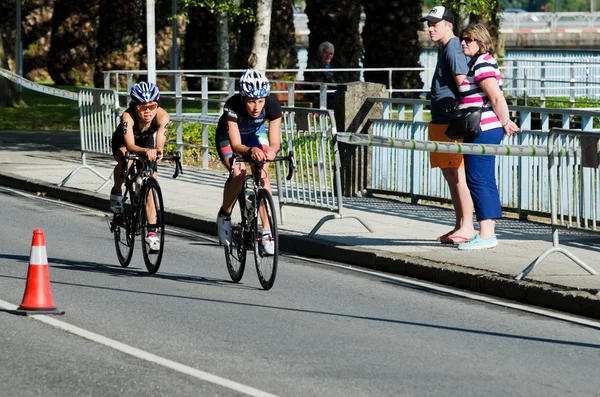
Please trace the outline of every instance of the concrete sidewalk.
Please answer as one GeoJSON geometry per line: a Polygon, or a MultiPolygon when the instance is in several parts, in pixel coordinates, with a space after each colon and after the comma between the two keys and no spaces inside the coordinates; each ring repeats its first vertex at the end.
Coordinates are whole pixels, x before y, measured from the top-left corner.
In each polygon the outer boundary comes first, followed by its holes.
{"type": "MultiPolygon", "coordinates": [[[[376,231],[370,234],[356,219],[346,218],[327,221],[312,239],[306,236],[320,220],[332,212],[291,206],[284,206],[285,222],[280,225],[280,247],[282,251],[317,257],[426,280],[589,317],[600,318],[600,275],[591,276],[562,254],[552,254],[533,270],[526,280],[518,281],[514,279],[526,266],[551,246],[551,227],[546,224],[508,219],[500,220],[496,227],[500,245],[492,250],[466,252],[457,250],[456,246],[439,244],[434,239],[453,227],[453,210],[439,206],[413,205],[395,198],[344,198],[345,214],[353,214],[367,221],[376,231]]],[[[36,192],[44,192],[48,196],[108,211],[108,197],[111,183],[98,193],[93,192],[103,183],[101,179],[88,170],[81,170],[61,189],[57,185],[81,163],[79,148],[79,134],[72,132],[44,132],[0,131],[0,185],[36,192]]],[[[221,202],[223,184],[227,176],[226,171],[206,171],[184,165],[184,175],[172,180],[173,166],[162,165],[159,172],[169,224],[209,234],[216,234],[215,218],[221,202]]],[[[560,231],[560,244],[600,273],[600,240],[598,236],[560,231]]],[[[88,156],[87,163],[107,177],[111,174],[115,161],[107,158],[88,156]]]]}

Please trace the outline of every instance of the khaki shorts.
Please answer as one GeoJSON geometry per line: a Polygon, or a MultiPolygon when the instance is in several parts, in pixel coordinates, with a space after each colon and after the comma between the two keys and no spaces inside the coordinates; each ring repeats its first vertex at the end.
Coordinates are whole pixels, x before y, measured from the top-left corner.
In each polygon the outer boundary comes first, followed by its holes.
{"type": "MultiPolygon", "coordinates": [[[[463,154],[443,153],[438,153],[430,152],[430,160],[431,168],[464,168],[463,154]]],[[[457,142],[462,142],[462,140],[451,140],[445,135],[448,125],[446,124],[434,124],[430,123],[428,126],[429,141],[457,142]]]]}

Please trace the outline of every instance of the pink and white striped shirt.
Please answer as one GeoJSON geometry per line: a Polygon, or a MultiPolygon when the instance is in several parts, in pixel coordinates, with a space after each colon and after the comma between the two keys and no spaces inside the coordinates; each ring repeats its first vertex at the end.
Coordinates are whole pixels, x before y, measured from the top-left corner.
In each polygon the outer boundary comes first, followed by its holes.
{"type": "Polygon", "coordinates": [[[474,107],[483,107],[481,122],[481,130],[484,131],[502,127],[501,123],[498,117],[494,112],[489,101],[489,99],[479,85],[480,82],[488,78],[495,78],[501,91],[502,91],[502,78],[495,58],[491,54],[487,53],[479,56],[471,67],[465,79],[459,88],[459,109],[474,107]]]}

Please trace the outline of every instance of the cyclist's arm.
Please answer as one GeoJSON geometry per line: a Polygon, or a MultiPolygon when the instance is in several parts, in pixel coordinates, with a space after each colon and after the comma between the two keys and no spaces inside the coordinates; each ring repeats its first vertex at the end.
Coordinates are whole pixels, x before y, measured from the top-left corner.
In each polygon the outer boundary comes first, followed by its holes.
{"type": "Polygon", "coordinates": [[[265,161],[265,153],[258,148],[250,146],[243,145],[241,141],[241,136],[239,130],[238,123],[231,121],[227,121],[229,129],[229,140],[233,151],[245,156],[249,157],[256,161],[265,161]]]}
{"type": "Polygon", "coordinates": [[[127,151],[140,155],[145,155],[145,149],[135,145],[135,140],[133,130],[134,121],[130,114],[126,112],[124,112],[121,117],[121,121],[123,126],[124,139],[127,151]]]}
{"type": "Polygon", "coordinates": [[[277,118],[277,119],[269,121],[269,129],[268,133],[269,139],[269,147],[265,150],[265,154],[268,160],[273,160],[276,156],[280,149],[281,137],[281,133],[280,129],[281,123],[281,118],[277,118]]]}
{"type": "Polygon", "coordinates": [[[156,144],[157,156],[158,160],[162,159],[164,155],[164,146],[166,141],[169,123],[170,123],[170,117],[168,113],[163,109],[159,107],[158,109],[157,118],[158,129],[156,135],[156,144]]]}
{"type": "Polygon", "coordinates": [[[241,139],[239,128],[237,122],[231,121],[227,121],[228,126],[229,130],[229,140],[233,151],[243,155],[250,155],[251,147],[242,144],[241,139]]]}
{"type": "Polygon", "coordinates": [[[135,140],[133,130],[134,119],[126,112],[122,114],[122,119],[124,134],[124,139],[126,147],[129,152],[134,153],[140,156],[144,156],[150,160],[156,160],[156,149],[148,148],[141,147],[135,144],[135,140]]]}

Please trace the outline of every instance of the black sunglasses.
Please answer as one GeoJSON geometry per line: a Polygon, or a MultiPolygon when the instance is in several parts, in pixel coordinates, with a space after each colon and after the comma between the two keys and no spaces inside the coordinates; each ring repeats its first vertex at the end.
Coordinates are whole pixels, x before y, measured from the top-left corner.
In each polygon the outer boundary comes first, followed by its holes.
{"type": "Polygon", "coordinates": [[[472,37],[468,37],[468,36],[466,37],[461,37],[461,42],[463,41],[467,44],[469,44],[474,41],[478,41],[474,38],[472,37]]]}

